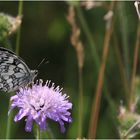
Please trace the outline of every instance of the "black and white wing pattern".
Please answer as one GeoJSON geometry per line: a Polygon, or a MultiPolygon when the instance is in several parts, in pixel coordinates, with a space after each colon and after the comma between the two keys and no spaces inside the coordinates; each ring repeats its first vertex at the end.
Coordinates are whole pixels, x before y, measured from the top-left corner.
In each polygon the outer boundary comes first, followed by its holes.
{"type": "Polygon", "coordinates": [[[18,90],[21,87],[23,87],[32,82],[37,75],[38,71],[36,70],[30,70],[29,68],[22,59],[13,52],[12,51],[5,48],[0,47],[0,91],[9,92],[18,90]]]}

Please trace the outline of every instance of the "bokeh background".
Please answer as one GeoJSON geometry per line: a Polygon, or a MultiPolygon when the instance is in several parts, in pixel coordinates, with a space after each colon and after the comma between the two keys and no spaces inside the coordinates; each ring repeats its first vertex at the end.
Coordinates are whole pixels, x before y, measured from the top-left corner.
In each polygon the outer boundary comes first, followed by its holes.
{"type": "MultiPolygon", "coordinates": [[[[107,26],[111,26],[109,22],[113,20],[113,26],[109,39],[108,51],[105,66],[103,85],[101,88],[101,97],[96,134],[96,138],[121,138],[120,130],[121,124],[118,118],[119,115],[125,115],[119,110],[123,105],[127,111],[132,114],[137,113],[136,108],[132,111],[130,106],[136,104],[136,98],[138,103],[139,85],[139,67],[140,59],[138,49],[134,55],[135,46],[139,46],[140,35],[137,33],[139,30],[139,21],[135,6],[133,1],[128,2],[124,1],[115,2],[112,10],[113,12],[113,19],[111,15],[107,20],[104,20],[104,16],[108,13],[112,1],[108,2],[109,1],[92,1],[78,2],[62,1],[58,2],[44,1],[41,2],[37,1],[24,1],[23,4],[22,19],[22,23],[20,27],[20,33],[19,54],[25,61],[28,66],[32,69],[36,69],[41,60],[46,57],[49,63],[41,65],[37,79],[50,80],[64,89],[62,90],[69,95],[69,99],[73,104],[73,109],[71,110],[73,121],[71,124],[65,124],[66,128],[66,132],[62,134],[57,123],[49,121],[49,126],[53,134],[54,138],[89,138],[90,123],[93,117],[92,112],[92,105],[96,99],[95,96],[98,83],[99,72],[101,67],[103,53],[105,45],[106,32],[109,30],[107,26]],[[72,27],[67,19],[68,19],[68,13],[70,6],[74,6],[76,28],[80,30],[80,33],[78,37],[78,41],[81,42],[84,56],[83,61],[82,73],[80,74],[77,56],[78,52],[73,44],[71,40],[72,32],[72,27]],[[136,71],[133,84],[135,89],[131,98],[130,94],[132,82],[133,64],[134,56],[138,55],[136,71]],[[82,132],[79,137],[79,110],[81,111],[82,121],[82,132]],[[133,102],[129,104],[130,99],[133,98],[133,102]],[[83,102],[81,107],[78,106],[81,105],[81,99],[83,102]]],[[[8,105],[10,95],[8,93],[0,94],[0,138],[4,138],[6,133],[6,129],[8,105]]],[[[25,123],[24,119],[16,124],[12,120],[11,131],[11,138],[35,138],[35,133],[27,133],[24,129],[25,123]]],[[[0,1],[0,12],[16,17],[18,15],[19,1],[11,2],[0,1]]],[[[16,48],[17,33],[15,32],[6,38],[6,41],[1,38],[1,44],[4,45],[8,44],[14,51],[16,48]]],[[[47,136],[48,130],[45,134],[46,138],[51,138],[49,134],[47,136]]],[[[133,123],[136,121],[132,116],[133,123]]],[[[16,115],[16,111],[12,113],[16,115]]],[[[127,116],[123,118],[127,120],[127,116]]],[[[129,129],[131,125],[126,128],[129,129]]]]}

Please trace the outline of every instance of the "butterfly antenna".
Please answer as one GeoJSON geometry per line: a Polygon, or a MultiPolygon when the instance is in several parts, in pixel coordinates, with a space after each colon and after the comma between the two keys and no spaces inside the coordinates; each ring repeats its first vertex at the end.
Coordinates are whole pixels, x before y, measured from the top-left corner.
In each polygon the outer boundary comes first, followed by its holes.
{"type": "Polygon", "coordinates": [[[46,60],[48,59],[47,58],[43,58],[45,59],[41,59],[43,60],[38,64],[37,69],[39,69],[42,64],[46,64],[50,62],[46,60]]]}

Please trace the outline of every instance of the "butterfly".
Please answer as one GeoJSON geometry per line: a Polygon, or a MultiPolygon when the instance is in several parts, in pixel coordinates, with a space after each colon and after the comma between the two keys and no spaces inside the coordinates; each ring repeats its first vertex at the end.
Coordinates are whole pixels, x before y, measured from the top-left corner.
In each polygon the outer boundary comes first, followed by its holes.
{"type": "Polygon", "coordinates": [[[26,64],[22,59],[22,58],[16,55],[15,53],[8,49],[1,47],[0,48],[0,91],[9,92],[15,91],[19,89],[20,87],[24,87],[32,82],[37,75],[38,74],[38,70],[30,70],[28,66],[26,64]]]}

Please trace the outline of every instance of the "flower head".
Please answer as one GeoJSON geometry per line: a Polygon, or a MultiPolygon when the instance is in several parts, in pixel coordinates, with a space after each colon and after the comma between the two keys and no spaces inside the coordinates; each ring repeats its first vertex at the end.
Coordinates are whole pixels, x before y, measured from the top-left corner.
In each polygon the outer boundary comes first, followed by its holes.
{"type": "Polygon", "coordinates": [[[71,103],[67,100],[68,96],[65,94],[62,95],[62,89],[59,88],[59,86],[55,87],[54,84],[50,84],[50,80],[49,82],[48,80],[44,86],[42,85],[43,81],[42,80],[38,80],[32,87],[21,88],[17,93],[18,94],[11,97],[11,102],[12,100],[10,111],[16,107],[20,108],[19,109],[19,111],[15,117],[14,120],[16,122],[20,120],[24,117],[27,117],[26,122],[25,130],[28,132],[31,132],[32,128],[33,121],[35,121],[39,126],[41,130],[45,130],[46,128],[46,119],[51,119],[59,123],[60,124],[61,132],[63,132],[65,131],[64,122],[72,122],[72,118],[70,117],[71,113],[68,110],[72,108],[72,103],[71,103]]]}
{"type": "Polygon", "coordinates": [[[0,37],[7,37],[7,35],[11,35],[13,33],[18,29],[21,24],[22,20],[22,17],[20,16],[14,17],[10,15],[3,13],[0,12],[0,37]]]}

